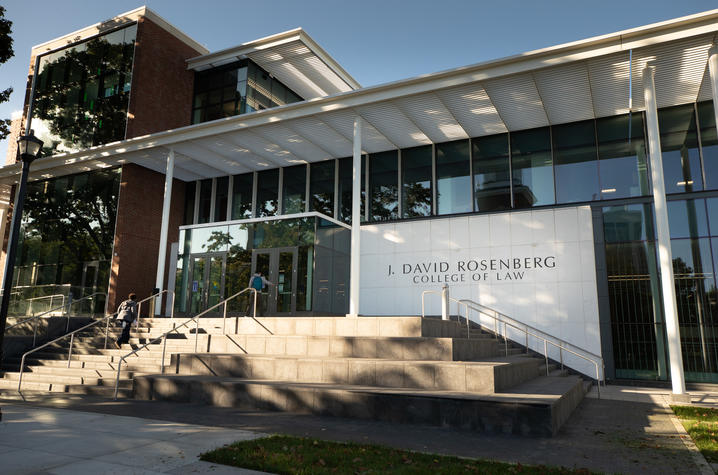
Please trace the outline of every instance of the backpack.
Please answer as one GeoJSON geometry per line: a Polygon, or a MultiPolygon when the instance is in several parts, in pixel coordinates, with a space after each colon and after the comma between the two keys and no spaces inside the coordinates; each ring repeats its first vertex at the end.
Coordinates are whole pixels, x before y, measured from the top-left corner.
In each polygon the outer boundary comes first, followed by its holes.
{"type": "Polygon", "coordinates": [[[134,321],[134,317],[133,312],[135,306],[135,302],[131,300],[124,300],[118,308],[118,311],[116,319],[125,321],[130,322],[134,321]]]}
{"type": "Polygon", "coordinates": [[[263,288],[263,280],[261,276],[254,276],[252,279],[251,287],[260,292],[263,288]]]}

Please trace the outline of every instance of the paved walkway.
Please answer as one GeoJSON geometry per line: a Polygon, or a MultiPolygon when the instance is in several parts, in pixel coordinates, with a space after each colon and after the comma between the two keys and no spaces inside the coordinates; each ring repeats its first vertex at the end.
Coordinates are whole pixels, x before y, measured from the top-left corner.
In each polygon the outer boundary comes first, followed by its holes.
{"type": "Polygon", "coordinates": [[[261,437],[262,433],[129,417],[25,405],[3,404],[0,428],[0,470],[4,475],[37,473],[60,474],[184,474],[188,473],[224,475],[235,474],[257,474],[262,473],[198,461],[197,456],[203,452],[239,440],[245,440],[261,437]]]}
{"type": "MultiPolygon", "coordinates": [[[[446,428],[395,424],[295,414],[243,410],[189,404],[125,400],[116,401],[83,396],[45,396],[24,404],[17,401],[2,403],[4,420],[0,434],[0,460],[4,462],[11,453],[19,470],[44,467],[50,473],[64,473],[65,467],[72,467],[74,473],[86,472],[98,463],[96,473],[146,473],[141,470],[169,473],[219,473],[217,467],[194,465],[197,454],[213,446],[270,433],[282,433],[341,441],[369,442],[419,451],[514,462],[582,468],[609,473],[642,474],[701,474],[714,473],[690,441],[667,404],[671,391],[645,388],[610,386],[602,389],[601,399],[597,399],[595,387],[554,438],[523,438],[485,435],[446,428]],[[32,458],[32,466],[21,465],[27,458],[29,447],[55,447],[52,451],[39,449],[41,456],[32,458]],[[27,421],[13,429],[13,418],[27,421]],[[81,427],[90,427],[92,432],[83,436],[81,427]],[[201,445],[185,444],[191,436],[201,445]],[[52,431],[48,434],[40,432],[46,427],[52,431]],[[47,408],[63,407],[72,411],[47,408]]],[[[697,392],[692,394],[694,401],[718,408],[718,393],[697,392]]]]}

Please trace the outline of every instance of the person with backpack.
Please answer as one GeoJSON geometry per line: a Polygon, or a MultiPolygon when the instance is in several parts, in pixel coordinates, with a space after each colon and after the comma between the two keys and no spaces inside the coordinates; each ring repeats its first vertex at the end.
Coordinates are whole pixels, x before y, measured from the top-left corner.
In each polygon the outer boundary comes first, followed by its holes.
{"type": "MultiPolygon", "coordinates": [[[[254,288],[257,292],[257,315],[253,315],[256,316],[263,315],[266,308],[267,298],[267,294],[262,291],[269,285],[276,285],[269,281],[263,276],[261,271],[257,270],[250,278],[248,287],[254,288]]],[[[254,304],[254,298],[253,293],[250,296],[247,312],[247,315],[251,315],[254,304]]]]}
{"type": "Polygon", "coordinates": [[[117,312],[116,320],[122,322],[122,327],[123,329],[120,338],[115,341],[116,348],[120,349],[123,344],[129,343],[131,324],[137,320],[138,316],[138,307],[136,293],[130,293],[127,300],[123,301],[119,306],[117,312]]]}

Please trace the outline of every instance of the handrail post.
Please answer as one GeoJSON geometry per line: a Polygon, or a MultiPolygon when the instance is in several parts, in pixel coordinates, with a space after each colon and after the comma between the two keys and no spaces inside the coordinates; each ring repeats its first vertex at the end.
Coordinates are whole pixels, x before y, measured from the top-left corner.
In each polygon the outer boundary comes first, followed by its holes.
{"type": "Polygon", "coordinates": [[[107,322],[106,323],[105,335],[104,342],[104,349],[107,349],[107,342],[108,338],[109,328],[111,317],[112,316],[107,316],[109,317],[106,317],[107,322]]]}
{"type": "Polygon", "coordinates": [[[37,330],[38,320],[37,318],[34,319],[33,332],[33,345],[31,346],[35,347],[36,343],[37,330]]]}
{"type": "Polygon", "coordinates": [[[72,354],[72,350],[74,341],[74,331],[71,335],[70,344],[69,346],[68,359],[67,367],[70,368],[71,358],[72,354]]]}
{"type": "Polygon", "coordinates": [[[421,299],[422,317],[423,319],[425,316],[425,292],[422,292],[421,299]]]}
{"type": "Polygon", "coordinates": [[[544,350],[546,369],[546,373],[548,377],[549,374],[549,367],[547,349],[547,340],[544,339],[544,350]]]}
{"type": "Polygon", "coordinates": [[[470,311],[467,304],[464,304],[466,318],[467,328],[467,339],[470,339],[470,324],[469,313],[470,311]]]}
{"type": "Polygon", "coordinates": [[[505,354],[508,358],[508,346],[507,329],[507,325],[505,321],[504,324],[504,334],[505,350],[505,354]]]}
{"type": "Polygon", "coordinates": [[[25,362],[26,353],[25,355],[24,353],[21,359],[20,371],[18,385],[18,392],[22,391],[21,390],[22,379],[25,362]]]}
{"type": "Polygon", "coordinates": [[[443,284],[441,293],[442,299],[442,320],[450,320],[449,312],[450,314],[449,288],[447,284],[443,284]]]}
{"type": "Polygon", "coordinates": [[[600,398],[600,381],[598,365],[597,363],[594,363],[596,368],[597,389],[597,394],[599,400],[600,398]]]}
{"type": "Polygon", "coordinates": [[[561,370],[565,369],[564,368],[563,357],[562,351],[563,353],[563,345],[559,346],[560,358],[561,370]]]}
{"type": "Polygon", "coordinates": [[[525,332],[525,340],[526,354],[529,354],[528,336],[528,328],[526,327],[524,328],[525,332]]]}
{"type": "MultiPolygon", "coordinates": [[[[136,332],[138,339],[139,337],[139,329],[141,314],[141,310],[142,302],[139,302],[138,306],[138,310],[136,322],[136,332]]],[[[132,325],[132,322],[130,322],[130,325],[132,325]]]]}
{"type": "Polygon", "coordinates": [[[70,320],[71,307],[73,298],[72,299],[73,295],[72,292],[69,292],[68,297],[68,301],[66,313],[67,320],[66,327],[66,333],[69,332],[70,320]]]}
{"type": "Polygon", "coordinates": [[[199,318],[196,318],[195,320],[196,324],[195,333],[195,346],[194,350],[196,354],[197,353],[198,343],[198,334],[199,322],[199,318]]]}
{"type": "Polygon", "coordinates": [[[227,303],[226,299],[224,303],[223,318],[223,335],[226,335],[226,325],[227,307],[227,303]]]}
{"type": "Polygon", "coordinates": [[[176,292],[173,292],[172,297],[172,303],[170,315],[172,321],[174,320],[175,304],[176,292]]]}
{"type": "Polygon", "coordinates": [[[254,295],[253,313],[253,317],[256,318],[257,316],[257,306],[258,292],[255,288],[253,291],[254,295]]]}
{"type": "Polygon", "coordinates": [[[122,363],[124,359],[122,356],[118,362],[118,367],[115,386],[114,396],[114,400],[117,400],[118,396],[119,389],[119,385],[121,370],[122,363]]]}

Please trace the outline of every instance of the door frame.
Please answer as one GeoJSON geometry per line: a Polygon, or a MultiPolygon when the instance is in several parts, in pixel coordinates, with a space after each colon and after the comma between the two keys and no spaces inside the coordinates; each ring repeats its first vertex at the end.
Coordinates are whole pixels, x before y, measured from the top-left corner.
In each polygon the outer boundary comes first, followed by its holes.
{"type": "Polygon", "coordinates": [[[190,255],[188,269],[188,284],[186,306],[187,304],[187,314],[198,314],[208,309],[211,266],[212,259],[221,258],[221,266],[219,292],[219,302],[224,299],[227,256],[227,252],[206,252],[204,253],[194,253],[190,255]],[[195,280],[197,281],[202,280],[204,284],[203,289],[203,294],[200,298],[199,311],[195,312],[192,311],[192,298],[194,293],[193,288],[193,284],[195,280]],[[201,258],[206,259],[206,264],[204,268],[204,274],[201,279],[195,279],[194,272],[194,260],[201,258]]]}
{"type": "Polygon", "coordinates": [[[284,247],[260,249],[253,249],[251,263],[251,275],[255,274],[256,270],[258,254],[269,254],[269,272],[266,278],[275,285],[269,286],[268,293],[266,313],[268,315],[290,316],[296,314],[297,281],[298,273],[298,246],[292,246],[288,247],[284,247]],[[291,277],[292,289],[289,312],[280,312],[277,307],[279,290],[278,285],[279,257],[282,252],[291,252],[293,256],[292,259],[292,273],[291,277]]]}

